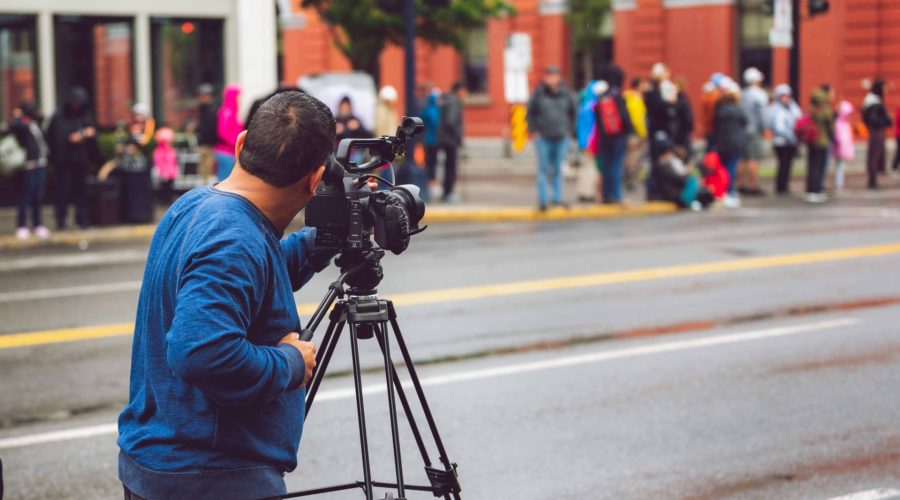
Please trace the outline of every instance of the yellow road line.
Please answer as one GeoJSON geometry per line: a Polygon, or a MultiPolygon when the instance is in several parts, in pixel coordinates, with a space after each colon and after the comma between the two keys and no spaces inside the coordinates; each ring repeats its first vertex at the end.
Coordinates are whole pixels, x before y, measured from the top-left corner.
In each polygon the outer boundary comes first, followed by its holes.
{"type": "MultiPolygon", "coordinates": [[[[560,278],[545,279],[397,294],[388,297],[398,306],[408,306],[516,295],[559,290],[592,287],[684,277],[727,273],[794,266],[900,254],[900,243],[752,258],[736,259],[703,263],[593,274],[560,278]]],[[[0,349],[4,349],[109,337],[131,335],[134,324],[121,324],[42,331],[4,335],[0,335],[0,349]]],[[[316,304],[302,304],[297,307],[302,315],[309,315],[315,310],[316,304]]]]}

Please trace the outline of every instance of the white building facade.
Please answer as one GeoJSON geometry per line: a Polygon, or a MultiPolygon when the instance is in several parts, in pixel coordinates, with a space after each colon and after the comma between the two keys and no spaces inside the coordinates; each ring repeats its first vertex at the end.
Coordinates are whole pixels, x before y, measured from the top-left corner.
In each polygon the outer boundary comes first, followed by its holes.
{"type": "Polygon", "coordinates": [[[276,1],[268,0],[58,0],[0,0],[0,121],[7,118],[12,107],[23,101],[36,101],[45,113],[52,113],[72,86],[80,86],[88,90],[99,126],[110,126],[127,117],[127,111],[135,102],[147,105],[160,122],[179,127],[188,119],[198,85],[209,82],[220,89],[229,83],[242,87],[242,107],[246,110],[255,98],[270,93],[278,84],[276,1]]]}

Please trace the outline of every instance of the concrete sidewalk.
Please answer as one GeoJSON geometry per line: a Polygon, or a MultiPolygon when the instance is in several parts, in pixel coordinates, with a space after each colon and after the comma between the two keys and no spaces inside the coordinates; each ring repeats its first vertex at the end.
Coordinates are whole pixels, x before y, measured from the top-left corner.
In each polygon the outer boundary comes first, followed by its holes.
{"type": "MultiPolygon", "coordinates": [[[[503,144],[499,139],[468,139],[462,159],[457,189],[461,202],[457,204],[429,204],[424,222],[428,224],[443,223],[469,223],[555,221],[610,218],[649,215],[676,212],[676,207],[666,203],[645,203],[642,189],[626,194],[625,202],[622,206],[576,205],[569,209],[557,208],[543,213],[536,210],[534,179],[536,160],[530,145],[522,152],[505,158],[503,144]]],[[[15,208],[0,208],[0,231],[7,234],[0,237],[0,250],[23,249],[53,246],[75,246],[85,248],[96,243],[111,243],[150,240],[155,229],[155,224],[107,227],[53,233],[48,240],[17,240],[12,234],[15,228],[15,208]]],[[[847,168],[847,173],[856,185],[864,175],[864,148],[847,168]]],[[[764,188],[770,190],[774,159],[761,162],[764,188]]],[[[567,169],[565,188],[566,198],[571,201],[574,197],[574,169],[567,169]]],[[[804,172],[802,160],[798,159],[794,171],[795,190],[799,189],[804,172]]],[[[53,222],[52,209],[48,205],[45,209],[45,221],[53,222]]],[[[293,226],[300,227],[302,223],[302,213],[293,226]]],[[[161,218],[164,210],[159,208],[156,220],[161,218]]]]}

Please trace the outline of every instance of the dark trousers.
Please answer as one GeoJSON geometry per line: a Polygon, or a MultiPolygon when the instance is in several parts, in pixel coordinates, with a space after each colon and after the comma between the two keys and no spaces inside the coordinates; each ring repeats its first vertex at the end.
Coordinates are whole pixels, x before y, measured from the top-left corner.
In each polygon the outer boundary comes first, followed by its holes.
{"type": "Polygon", "coordinates": [[[67,226],[68,208],[70,202],[75,204],[75,216],[77,225],[84,228],[89,225],[87,197],[87,179],[85,166],[75,165],[69,165],[58,168],[57,175],[56,220],[58,228],[62,229],[67,226]]]}
{"type": "Polygon", "coordinates": [[[425,166],[429,181],[434,181],[436,178],[436,173],[439,147],[435,144],[434,145],[424,144],[425,160],[425,166]]]}
{"type": "Polygon", "coordinates": [[[30,209],[31,213],[33,228],[43,225],[42,218],[42,208],[44,200],[46,177],[46,168],[35,168],[21,171],[21,197],[19,201],[17,213],[17,227],[27,227],[27,214],[30,209]]]}
{"type": "Polygon", "coordinates": [[[144,498],[140,497],[132,492],[127,487],[123,485],[124,495],[124,500],[145,500],[144,498]]]}
{"type": "Polygon", "coordinates": [[[452,194],[457,178],[457,158],[458,148],[454,145],[441,145],[439,148],[444,154],[445,159],[444,164],[443,191],[443,196],[445,199],[452,194]]]}
{"type": "Polygon", "coordinates": [[[775,184],[775,189],[778,194],[785,194],[789,192],[790,178],[794,159],[797,153],[797,146],[775,146],[774,150],[777,158],[777,174],[775,184]]]}
{"type": "Polygon", "coordinates": [[[806,186],[807,193],[822,193],[824,189],[824,185],[825,169],[828,152],[827,147],[822,147],[810,146],[808,153],[808,162],[806,186]]]}
{"type": "Polygon", "coordinates": [[[601,172],[602,180],[602,199],[604,203],[618,203],[622,201],[622,180],[627,143],[627,136],[624,135],[621,137],[610,139],[603,141],[600,147],[600,151],[602,166],[601,172]]]}
{"type": "Polygon", "coordinates": [[[871,129],[869,138],[867,162],[868,184],[869,188],[877,186],[877,176],[879,172],[884,172],[886,168],[885,135],[884,129],[871,129]]]}
{"type": "Polygon", "coordinates": [[[895,140],[896,146],[895,153],[892,165],[892,170],[896,171],[900,170],[900,136],[895,140]]]}

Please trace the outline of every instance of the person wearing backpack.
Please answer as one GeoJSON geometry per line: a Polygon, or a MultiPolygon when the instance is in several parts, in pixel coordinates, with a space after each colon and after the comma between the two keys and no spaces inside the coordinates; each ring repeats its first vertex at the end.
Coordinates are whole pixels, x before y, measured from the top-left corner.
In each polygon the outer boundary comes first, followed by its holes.
{"type": "Polygon", "coordinates": [[[20,168],[18,173],[21,177],[20,198],[17,210],[17,222],[16,237],[21,240],[27,239],[31,234],[27,221],[27,215],[30,210],[34,235],[40,239],[47,239],[50,235],[50,231],[43,225],[42,214],[44,199],[49,150],[40,126],[41,115],[32,103],[24,103],[19,107],[14,109],[10,123],[10,131],[25,153],[24,161],[20,168]]]}
{"type": "Polygon", "coordinates": [[[808,149],[808,161],[806,187],[806,201],[812,203],[823,203],[827,198],[824,193],[824,186],[825,168],[829,149],[834,139],[834,132],[835,118],[827,95],[822,89],[814,89],[811,94],[811,108],[809,113],[797,121],[797,130],[798,134],[806,144],[808,149]]]}
{"type": "Polygon", "coordinates": [[[891,127],[892,121],[884,104],[885,81],[877,77],[872,83],[868,94],[865,96],[862,111],[863,120],[869,131],[869,137],[867,161],[868,183],[868,189],[877,189],[877,180],[878,172],[886,172],[885,129],[891,127]]]}
{"type": "Polygon", "coordinates": [[[628,137],[635,132],[626,103],[621,90],[625,75],[617,65],[611,65],[608,70],[607,81],[609,88],[599,99],[595,108],[596,116],[596,126],[598,142],[598,152],[602,166],[602,201],[607,204],[622,202],[622,180],[628,137]]]}
{"type": "Polygon", "coordinates": [[[797,154],[798,140],[795,130],[796,123],[804,114],[793,98],[790,86],[786,84],[779,84],[774,89],[775,101],[768,106],[765,115],[767,123],[766,128],[772,133],[772,141],[777,161],[777,173],[775,181],[775,192],[779,195],[787,195],[789,191],[789,186],[793,162],[797,154]]]}
{"type": "Polygon", "coordinates": [[[543,80],[531,96],[527,108],[527,119],[528,129],[535,143],[538,155],[539,164],[536,178],[539,207],[539,211],[546,211],[549,201],[554,205],[564,205],[562,192],[563,182],[561,168],[567,152],[568,138],[574,136],[577,108],[574,96],[562,81],[560,70],[557,66],[547,66],[544,71],[543,80]],[[547,185],[549,180],[553,196],[548,200],[547,185]]]}

